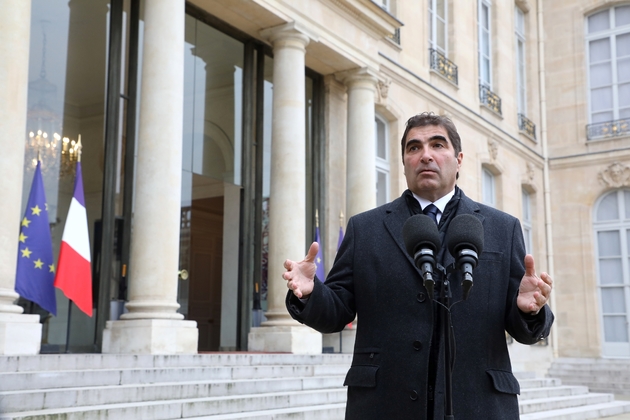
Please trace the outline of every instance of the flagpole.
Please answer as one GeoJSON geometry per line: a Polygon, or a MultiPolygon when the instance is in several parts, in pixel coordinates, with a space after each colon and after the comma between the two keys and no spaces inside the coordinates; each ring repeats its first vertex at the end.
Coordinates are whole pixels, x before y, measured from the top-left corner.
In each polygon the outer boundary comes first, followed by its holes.
{"type": "Polygon", "coordinates": [[[66,343],[65,354],[69,353],[70,335],[70,328],[71,324],[70,319],[71,321],[72,299],[68,299],[68,317],[67,324],[66,339],[66,343]]]}
{"type": "MultiPolygon", "coordinates": [[[[66,344],[65,353],[69,353],[70,338],[71,328],[71,320],[72,304],[72,300],[68,297],[68,316],[67,323],[66,340],[66,344]]],[[[78,137],[77,148],[77,166],[81,159],[81,151],[82,147],[81,140],[81,136],[79,133],[78,137]]],[[[76,171],[75,176],[76,178],[76,171]]]]}
{"type": "MultiPolygon", "coordinates": [[[[340,349],[339,353],[342,353],[342,336],[343,328],[339,333],[339,345],[340,349]]],[[[339,224],[340,222],[340,231],[343,227],[343,211],[340,211],[339,224]]],[[[345,327],[344,328],[345,330],[345,327]]]]}

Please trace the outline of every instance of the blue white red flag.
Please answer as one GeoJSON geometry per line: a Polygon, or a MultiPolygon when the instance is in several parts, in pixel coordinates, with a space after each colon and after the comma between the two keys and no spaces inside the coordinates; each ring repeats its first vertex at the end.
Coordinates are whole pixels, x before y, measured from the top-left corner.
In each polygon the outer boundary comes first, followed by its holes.
{"type": "Polygon", "coordinates": [[[315,259],[316,269],[316,276],[321,282],[325,282],[325,272],[323,252],[320,239],[319,227],[316,227],[316,236],[315,241],[319,244],[319,249],[315,259]]]}
{"type": "Polygon", "coordinates": [[[38,160],[23,219],[20,228],[15,289],[20,296],[37,304],[52,314],[56,316],[56,298],[53,284],[55,275],[52,245],[47,207],[41,169],[41,161],[38,160]]]}
{"type": "Polygon", "coordinates": [[[66,297],[71,300],[85,313],[91,317],[93,312],[92,295],[91,260],[87,216],[83,189],[81,163],[77,161],[74,191],[64,229],[59,255],[57,272],[54,282],[54,286],[62,290],[66,297]]]}

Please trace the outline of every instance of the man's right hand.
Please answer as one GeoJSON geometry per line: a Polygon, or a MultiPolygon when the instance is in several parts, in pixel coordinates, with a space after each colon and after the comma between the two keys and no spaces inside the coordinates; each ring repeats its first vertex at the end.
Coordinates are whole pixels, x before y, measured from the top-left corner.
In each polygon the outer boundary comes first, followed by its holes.
{"type": "Polygon", "coordinates": [[[284,263],[284,267],[287,271],[282,275],[284,279],[288,281],[287,286],[294,294],[297,298],[304,298],[312,293],[314,286],[314,281],[316,270],[316,265],[314,262],[319,249],[319,245],[317,242],[313,242],[310,247],[308,252],[304,260],[297,262],[287,259],[284,263]]]}

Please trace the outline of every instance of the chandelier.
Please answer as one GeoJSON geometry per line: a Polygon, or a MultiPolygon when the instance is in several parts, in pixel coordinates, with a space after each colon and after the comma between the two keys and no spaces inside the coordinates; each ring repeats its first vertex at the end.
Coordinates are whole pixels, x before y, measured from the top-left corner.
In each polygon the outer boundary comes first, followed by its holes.
{"type": "Polygon", "coordinates": [[[56,173],[58,168],[59,177],[74,176],[76,164],[82,147],[81,142],[81,135],[78,136],[78,140],[72,140],[68,137],[61,137],[61,135],[54,131],[51,137],[48,132],[41,130],[30,131],[28,135],[27,148],[26,153],[33,168],[36,167],[38,159],[42,161],[42,168],[43,172],[56,173]]]}
{"type": "Polygon", "coordinates": [[[39,159],[42,163],[42,172],[45,177],[51,180],[55,180],[59,177],[74,176],[76,163],[81,148],[80,135],[78,141],[61,136],[62,124],[57,97],[57,86],[47,79],[46,68],[46,54],[47,40],[45,28],[46,21],[42,21],[42,50],[41,69],[39,78],[29,82],[29,104],[27,112],[27,127],[28,137],[26,141],[25,162],[27,171],[33,171],[39,159]]]}

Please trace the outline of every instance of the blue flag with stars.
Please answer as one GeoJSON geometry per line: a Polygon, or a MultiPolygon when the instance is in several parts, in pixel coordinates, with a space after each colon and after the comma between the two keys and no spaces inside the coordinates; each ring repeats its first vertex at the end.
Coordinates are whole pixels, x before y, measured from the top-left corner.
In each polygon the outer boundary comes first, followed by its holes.
{"type": "Polygon", "coordinates": [[[36,303],[40,306],[56,316],[56,298],[54,286],[54,264],[51,238],[45,193],[41,170],[41,162],[38,160],[24,216],[21,222],[20,228],[16,283],[15,289],[18,294],[24,298],[36,303]]]}

